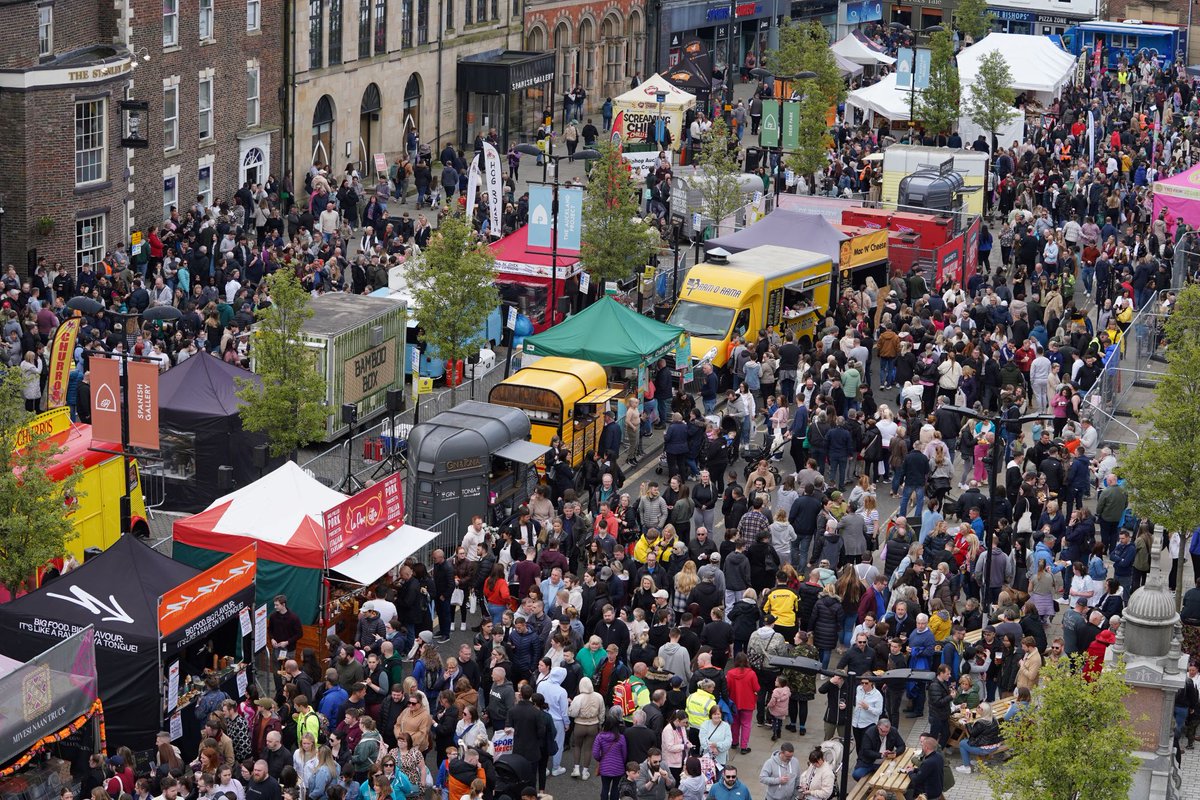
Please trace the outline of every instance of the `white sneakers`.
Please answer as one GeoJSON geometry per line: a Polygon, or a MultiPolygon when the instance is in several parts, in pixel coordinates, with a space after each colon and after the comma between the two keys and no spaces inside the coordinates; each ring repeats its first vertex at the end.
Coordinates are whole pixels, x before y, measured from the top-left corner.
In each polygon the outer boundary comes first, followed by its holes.
{"type": "Polygon", "coordinates": [[[467,626],[465,622],[461,622],[460,625],[460,631],[465,631],[467,630],[467,626]]]}
{"type": "Polygon", "coordinates": [[[956,772],[964,774],[972,774],[972,767],[960,764],[954,768],[956,772]]]}
{"type": "Polygon", "coordinates": [[[571,775],[572,778],[579,778],[581,774],[581,770],[580,765],[576,764],[573,769],[571,775]]]}
{"type": "Polygon", "coordinates": [[[582,772],[582,780],[586,781],[590,778],[590,774],[589,770],[585,768],[582,772]]]}
{"type": "Polygon", "coordinates": [[[551,774],[556,777],[565,774],[567,771],[565,767],[559,766],[553,770],[551,774]]]}

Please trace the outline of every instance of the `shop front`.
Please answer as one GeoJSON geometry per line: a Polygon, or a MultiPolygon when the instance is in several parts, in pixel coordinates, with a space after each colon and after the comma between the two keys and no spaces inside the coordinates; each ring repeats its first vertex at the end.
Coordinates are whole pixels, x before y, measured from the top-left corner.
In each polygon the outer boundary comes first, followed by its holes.
{"type": "Polygon", "coordinates": [[[555,54],[551,52],[538,52],[495,50],[459,60],[457,66],[457,82],[459,98],[459,142],[470,143],[478,132],[486,137],[491,130],[495,130],[499,138],[501,153],[506,152],[510,142],[531,142],[535,140],[537,128],[552,108],[555,91],[555,54]]]}
{"type": "Polygon", "coordinates": [[[683,48],[689,39],[698,38],[711,55],[713,72],[724,75],[730,55],[732,34],[732,56],[734,64],[734,75],[738,76],[746,63],[747,54],[753,53],[756,65],[762,63],[772,40],[772,30],[781,25],[788,13],[788,4],[779,0],[762,0],[757,2],[724,3],[696,2],[663,7],[659,31],[658,63],[654,71],[663,71],[678,64],[683,54],[683,48]]]}
{"type": "Polygon", "coordinates": [[[989,6],[993,18],[992,29],[997,32],[1033,35],[1060,35],[1080,21],[1090,19],[1090,15],[1073,16],[1061,14],[1048,14],[1019,9],[993,7],[989,6]]]}
{"type": "Polygon", "coordinates": [[[888,21],[902,24],[918,32],[935,25],[942,25],[944,18],[947,22],[953,14],[953,8],[941,0],[904,0],[904,2],[892,2],[885,16],[888,21]]]}

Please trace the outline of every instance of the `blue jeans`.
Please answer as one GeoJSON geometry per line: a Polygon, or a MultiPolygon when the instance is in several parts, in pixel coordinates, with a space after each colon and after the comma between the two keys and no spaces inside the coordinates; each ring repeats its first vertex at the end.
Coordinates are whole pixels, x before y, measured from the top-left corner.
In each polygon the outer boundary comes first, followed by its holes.
{"type": "Polygon", "coordinates": [[[895,358],[881,358],[880,368],[881,372],[881,382],[889,386],[894,384],[896,372],[895,367],[895,358]]]}
{"type": "Polygon", "coordinates": [[[835,490],[840,490],[845,483],[846,479],[848,460],[843,457],[830,457],[830,472],[829,476],[830,480],[831,488],[835,490]]]}
{"type": "Polygon", "coordinates": [[[1086,265],[1081,268],[1081,279],[1086,292],[1090,294],[1092,290],[1095,270],[1094,267],[1086,265]]]}
{"type": "Polygon", "coordinates": [[[711,399],[702,398],[702,402],[705,415],[710,415],[714,413],[716,406],[717,400],[715,397],[711,399]]]}
{"type": "Polygon", "coordinates": [[[986,755],[992,752],[996,748],[983,748],[970,745],[967,739],[962,739],[959,744],[960,753],[963,765],[968,767],[972,767],[970,755],[986,755]]]}
{"type": "Polygon", "coordinates": [[[924,503],[924,490],[922,486],[915,487],[905,484],[901,498],[900,509],[900,514],[907,517],[908,501],[915,491],[916,496],[914,510],[919,513],[923,507],[924,503]]]}
{"type": "Polygon", "coordinates": [[[841,636],[843,645],[849,648],[854,629],[857,624],[857,620],[856,615],[848,614],[844,616],[841,636]]]}
{"type": "Polygon", "coordinates": [[[504,611],[508,609],[505,605],[488,603],[486,605],[492,621],[494,625],[501,625],[504,611]]]}
{"type": "Polygon", "coordinates": [[[855,781],[859,781],[876,771],[877,767],[873,766],[859,765],[861,766],[856,766],[852,773],[852,776],[855,781]]]}
{"type": "Polygon", "coordinates": [[[832,650],[819,650],[819,657],[823,668],[827,669],[829,665],[832,652],[832,650]]]}
{"type": "Polygon", "coordinates": [[[899,493],[900,486],[902,479],[902,473],[900,469],[897,469],[892,472],[891,481],[891,490],[893,494],[899,493]]]}

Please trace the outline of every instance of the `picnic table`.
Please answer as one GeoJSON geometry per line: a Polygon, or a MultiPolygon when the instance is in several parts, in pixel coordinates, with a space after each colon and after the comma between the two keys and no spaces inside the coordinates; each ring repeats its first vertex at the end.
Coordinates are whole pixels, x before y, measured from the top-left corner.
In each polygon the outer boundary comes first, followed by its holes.
{"type": "Polygon", "coordinates": [[[885,760],[877,770],[867,778],[871,791],[882,789],[891,791],[903,797],[910,783],[910,777],[904,770],[911,766],[919,753],[919,749],[910,747],[897,757],[885,760]]]}
{"type": "MultiPolygon", "coordinates": [[[[973,710],[965,713],[959,711],[950,715],[951,728],[947,743],[952,747],[957,747],[962,738],[966,735],[966,723],[975,721],[973,710]]],[[[1002,719],[1014,702],[1015,698],[1011,696],[1006,698],[996,700],[991,705],[994,718],[998,721],[1002,719]]]]}

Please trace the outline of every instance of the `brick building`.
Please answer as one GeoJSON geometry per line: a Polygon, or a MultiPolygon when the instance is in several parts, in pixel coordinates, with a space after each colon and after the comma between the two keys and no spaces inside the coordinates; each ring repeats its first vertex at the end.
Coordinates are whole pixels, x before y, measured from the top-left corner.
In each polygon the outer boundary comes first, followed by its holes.
{"type": "Polygon", "coordinates": [[[8,130],[0,146],[0,205],[4,207],[0,260],[25,272],[42,256],[68,267],[99,259],[134,232],[165,220],[172,204],[186,209],[197,195],[229,198],[244,180],[263,180],[281,166],[280,114],[282,3],[278,0],[15,0],[0,7],[0,112],[8,130]],[[130,101],[145,108],[124,111],[130,101]],[[144,147],[125,147],[140,138],[144,147]]]}
{"type": "Polygon", "coordinates": [[[614,97],[628,90],[633,76],[647,74],[647,41],[646,12],[642,0],[532,0],[524,7],[525,51],[555,50],[557,58],[557,96],[554,108],[556,122],[562,118],[562,93],[578,84],[587,91],[585,113],[597,114],[606,97],[614,97]]]}

